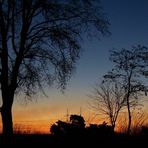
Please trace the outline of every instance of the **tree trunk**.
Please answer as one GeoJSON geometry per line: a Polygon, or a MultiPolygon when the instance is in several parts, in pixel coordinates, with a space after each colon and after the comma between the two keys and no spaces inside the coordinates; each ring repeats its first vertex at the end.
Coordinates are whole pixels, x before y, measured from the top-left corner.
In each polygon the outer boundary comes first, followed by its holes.
{"type": "Polygon", "coordinates": [[[115,125],[116,127],[115,121],[112,126],[112,130],[115,131],[115,125]]]}
{"type": "Polygon", "coordinates": [[[13,128],[12,113],[12,108],[14,96],[13,90],[12,92],[9,88],[9,92],[8,90],[6,94],[6,92],[2,92],[2,98],[3,102],[1,110],[2,122],[2,126],[3,126],[2,130],[3,138],[3,142],[4,144],[8,144],[12,143],[13,139],[12,141],[13,135],[13,128]]]}
{"type": "Polygon", "coordinates": [[[12,114],[12,105],[6,105],[8,106],[3,106],[1,112],[2,118],[3,130],[2,133],[3,131],[3,135],[8,137],[13,135],[13,129],[12,114]]]}
{"type": "Polygon", "coordinates": [[[111,125],[113,132],[115,128],[115,124],[116,120],[115,122],[112,118],[111,121],[111,125]]]}
{"type": "Polygon", "coordinates": [[[130,106],[129,99],[127,99],[127,103],[128,115],[128,123],[127,134],[129,135],[130,134],[131,124],[131,115],[130,106]]]}

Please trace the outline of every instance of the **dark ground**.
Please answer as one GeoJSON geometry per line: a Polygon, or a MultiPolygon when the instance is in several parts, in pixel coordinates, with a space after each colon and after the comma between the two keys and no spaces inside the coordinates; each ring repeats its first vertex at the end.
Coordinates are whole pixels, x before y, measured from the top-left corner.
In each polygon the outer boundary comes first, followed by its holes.
{"type": "Polygon", "coordinates": [[[108,136],[104,136],[84,135],[67,136],[63,136],[43,135],[38,135],[40,134],[32,135],[22,135],[16,134],[18,135],[14,135],[9,144],[8,144],[7,140],[6,142],[1,134],[0,137],[0,148],[3,147],[9,146],[10,147],[33,147],[42,147],[40,148],[47,147],[52,148],[59,147],[63,148],[64,147],[69,147],[69,148],[73,147],[77,148],[80,147],[84,148],[88,147],[92,148],[96,147],[97,148],[109,147],[111,148],[116,147],[120,148],[121,147],[126,147],[124,148],[130,147],[134,148],[135,147],[143,148],[148,146],[148,136],[146,135],[129,136],[121,134],[117,134],[108,136]]]}

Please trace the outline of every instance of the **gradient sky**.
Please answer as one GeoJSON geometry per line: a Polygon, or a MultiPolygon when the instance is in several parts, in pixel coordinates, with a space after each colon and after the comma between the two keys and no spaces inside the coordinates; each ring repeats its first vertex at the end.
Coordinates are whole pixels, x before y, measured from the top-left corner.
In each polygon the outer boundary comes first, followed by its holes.
{"type": "MultiPolygon", "coordinates": [[[[49,97],[47,98],[42,95],[38,95],[37,101],[28,102],[27,106],[24,101],[15,101],[13,108],[13,115],[15,124],[20,124],[28,126],[34,125],[34,128],[40,127],[40,130],[48,131],[50,124],[58,119],[66,120],[66,111],[68,107],[69,114],[75,114],[80,113],[80,108],[81,106],[82,115],[84,115],[86,120],[88,120],[90,116],[91,112],[88,103],[91,100],[86,96],[90,93],[91,88],[107,71],[111,69],[112,65],[108,59],[109,55],[109,51],[113,48],[119,49],[124,48],[130,49],[134,45],[140,44],[143,45],[148,46],[148,0],[101,0],[102,4],[104,8],[104,11],[111,24],[110,28],[111,36],[109,37],[102,37],[101,40],[96,39],[88,40],[84,41],[82,45],[83,51],[81,58],[78,62],[76,72],[71,79],[68,84],[68,85],[64,95],[60,91],[53,87],[49,89],[47,93],[49,97]]],[[[99,121],[99,119],[96,120],[99,121]]]]}

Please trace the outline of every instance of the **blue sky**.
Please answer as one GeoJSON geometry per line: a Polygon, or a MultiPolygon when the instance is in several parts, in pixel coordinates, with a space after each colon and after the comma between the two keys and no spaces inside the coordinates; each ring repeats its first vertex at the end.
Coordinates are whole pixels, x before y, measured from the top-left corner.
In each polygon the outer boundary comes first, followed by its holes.
{"type": "Polygon", "coordinates": [[[109,54],[109,50],[115,48],[119,49],[124,48],[130,49],[132,45],[133,46],[139,44],[143,45],[148,46],[148,1],[146,0],[102,0],[102,4],[104,8],[104,12],[105,12],[111,24],[110,28],[111,36],[109,37],[102,37],[101,40],[94,39],[91,41],[84,42],[82,46],[83,46],[84,51],[82,55],[80,60],[78,62],[76,73],[70,82],[70,88],[73,89],[87,89],[89,86],[91,84],[100,78],[101,78],[104,73],[111,69],[111,64],[109,60],[108,61],[109,54]]]}

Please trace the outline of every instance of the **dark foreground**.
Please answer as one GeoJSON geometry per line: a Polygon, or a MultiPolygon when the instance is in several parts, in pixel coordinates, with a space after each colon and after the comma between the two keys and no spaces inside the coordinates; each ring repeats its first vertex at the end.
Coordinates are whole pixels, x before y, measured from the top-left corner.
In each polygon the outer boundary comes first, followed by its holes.
{"type": "Polygon", "coordinates": [[[132,148],[137,147],[141,148],[146,147],[148,146],[148,136],[146,135],[129,136],[121,134],[116,134],[107,136],[103,135],[104,136],[87,135],[65,136],[44,135],[38,135],[40,134],[32,135],[22,135],[16,134],[18,135],[14,135],[9,144],[0,134],[0,148],[3,147],[9,146],[10,147],[26,147],[24,148],[31,147],[41,147],[41,148],[46,147],[53,148],[58,147],[62,148],[65,147],[69,147],[69,148],[73,147],[77,148],[80,147],[84,148],[87,147],[93,148],[98,147],[102,148],[105,147],[111,147],[111,148],[115,147],[119,148],[122,147],[126,147],[124,148],[131,146],[132,148]]]}

